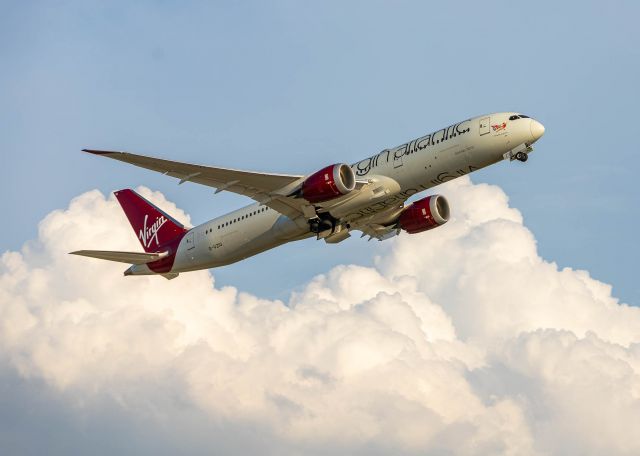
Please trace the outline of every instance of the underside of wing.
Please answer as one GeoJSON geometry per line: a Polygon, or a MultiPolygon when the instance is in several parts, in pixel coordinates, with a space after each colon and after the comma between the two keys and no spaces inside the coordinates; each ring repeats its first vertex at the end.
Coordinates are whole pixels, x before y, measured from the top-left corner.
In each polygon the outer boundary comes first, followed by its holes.
{"type": "Polygon", "coordinates": [[[266,173],[238,170],[186,163],[146,156],[125,152],[83,149],[83,151],[117,160],[164,174],[179,179],[179,183],[192,182],[216,188],[216,193],[223,190],[247,196],[293,218],[302,214],[301,207],[304,202],[287,196],[289,191],[299,184],[304,176],[266,173]]]}
{"type": "Polygon", "coordinates": [[[352,224],[354,229],[362,231],[362,237],[369,236],[369,240],[375,239],[382,241],[395,236],[399,233],[399,229],[397,220],[404,207],[402,203],[390,207],[386,210],[368,217],[364,217],[352,224]]]}
{"type": "Polygon", "coordinates": [[[397,235],[400,231],[394,226],[386,226],[375,224],[367,224],[356,228],[362,231],[361,237],[369,236],[368,240],[377,239],[378,241],[382,241],[388,239],[397,235]]]}
{"type": "Polygon", "coordinates": [[[69,252],[71,254],[95,258],[105,260],[125,263],[130,264],[146,264],[160,259],[168,255],[168,252],[154,253],[133,252],[113,251],[87,250],[81,250],[79,251],[69,252]]]}

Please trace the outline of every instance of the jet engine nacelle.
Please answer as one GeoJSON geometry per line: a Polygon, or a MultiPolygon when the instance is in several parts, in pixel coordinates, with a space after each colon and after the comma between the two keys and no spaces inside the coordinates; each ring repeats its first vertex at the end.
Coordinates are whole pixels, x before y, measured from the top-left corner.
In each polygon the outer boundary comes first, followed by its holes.
{"type": "Polygon", "coordinates": [[[403,210],[398,220],[399,227],[411,234],[422,232],[440,226],[448,221],[450,214],[449,205],[445,197],[438,195],[433,195],[414,202],[403,210]]]}
{"type": "Polygon", "coordinates": [[[304,198],[312,203],[318,203],[330,200],[346,194],[350,192],[355,188],[356,182],[355,174],[349,165],[345,164],[335,164],[326,167],[308,177],[302,185],[301,193],[304,198]]]}

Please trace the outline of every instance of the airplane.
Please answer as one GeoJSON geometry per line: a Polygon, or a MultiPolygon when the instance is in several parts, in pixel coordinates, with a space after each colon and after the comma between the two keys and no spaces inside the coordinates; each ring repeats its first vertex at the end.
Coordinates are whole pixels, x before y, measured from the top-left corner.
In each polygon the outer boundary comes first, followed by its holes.
{"type": "Polygon", "coordinates": [[[449,203],[443,195],[434,194],[407,204],[410,197],[443,183],[504,160],[525,162],[535,142],[543,136],[545,128],[539,121],[516,112],[501,112],[469,118],[393,148],[386,149],[353,164],[338,163],[327,166],[309,175],[272,174],[191,164],[125,152],[83,149],[87,153],[110,158],[151,170],[179,179],[179,184],[191,182],[215,188],[215,193],[226,191],[250,197],[254,203],[189,229],[131,189],[114,192],[145,252],[86,250],[70,252],[72,254],[131,264],[124,276],[160,275],[168,279],[176,278],[180,273],[229,265],[286,243],[313,237],[331,244],[339,243],[350,237],[352,231],[360,231],[370,239],[386,240],[404,231],[412,235],[444,225],[450,218],[449,203]]]}

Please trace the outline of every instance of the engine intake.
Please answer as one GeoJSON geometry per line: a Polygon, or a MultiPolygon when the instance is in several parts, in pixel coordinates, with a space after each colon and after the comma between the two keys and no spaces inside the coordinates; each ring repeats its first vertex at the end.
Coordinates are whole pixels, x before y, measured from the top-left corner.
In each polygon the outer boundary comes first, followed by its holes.
{"type": "Polygon", "coordinates": [[[444,196],[438,195],[433,195],[414,202],[403,210],[398,220],[399,227],[411,234],[413,234],[429,230],[444,224],[448,221],[450,214],[450,209],[447,201],[444,196]]]}
{"type": "Polygon", "coordinates": [[[308,177],[302,185],[301,193],[304,198],[312,203],[318,203],[330,200],[349,193],[355,188],[356,181],[354,172],[348,164],[335,164],[326,167],[308,177]]]}

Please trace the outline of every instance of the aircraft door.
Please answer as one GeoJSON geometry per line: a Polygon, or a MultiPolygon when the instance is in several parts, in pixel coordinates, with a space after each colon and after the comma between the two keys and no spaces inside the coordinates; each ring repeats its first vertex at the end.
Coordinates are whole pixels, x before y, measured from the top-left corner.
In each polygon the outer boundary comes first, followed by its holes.
{"type": "Polygon", "coordinates": [[[485,117],[479,120],[479,132],[480,136],[490,133],[490,117],[485,117]]]}
{"type": "Polygon", "coordinates": [[[193,230],[192,230],[187,233],[185,240],[187,246],[187,250],[191,250],[195,248],[195,239],[193,230]]]}
{"type": "Polygon", "coordinates": [[[393,166],[394,168],[398,168],[402,166],[403,164],[403,159],[404,151],[402,150],[398,150],[394,152],[393,161],[393,166]]]}

